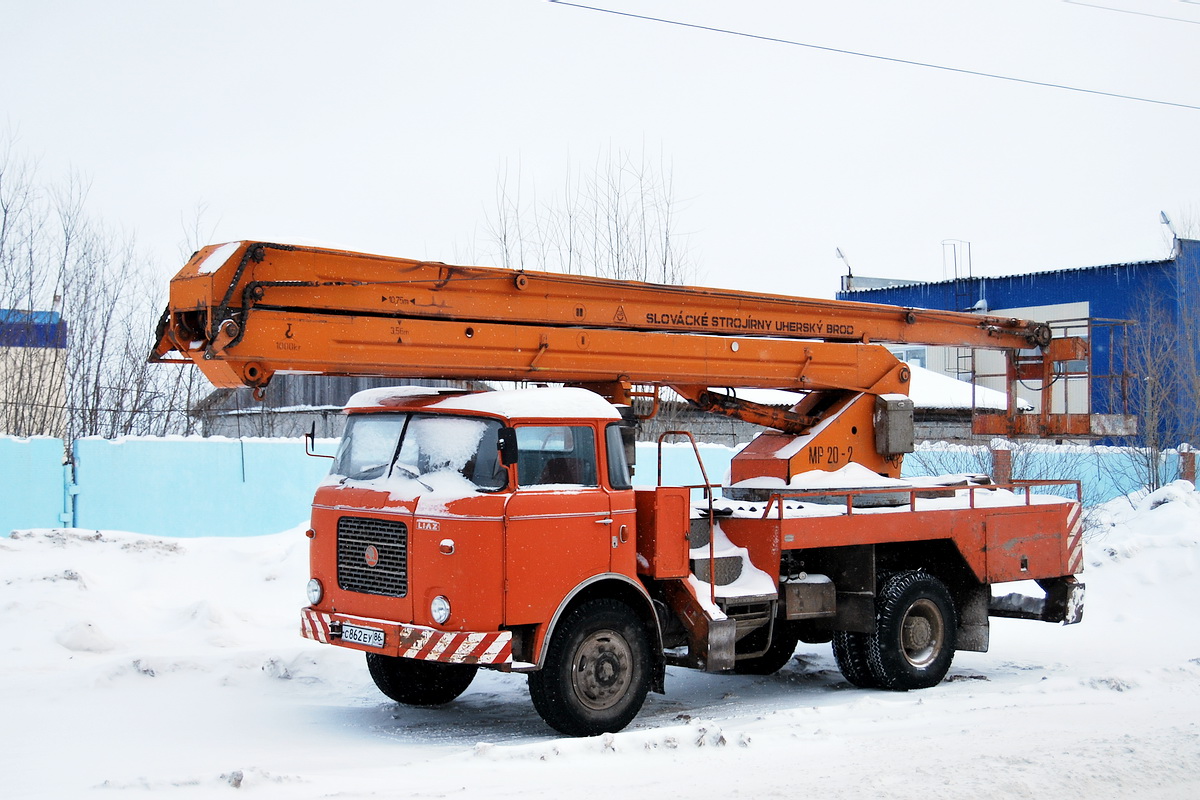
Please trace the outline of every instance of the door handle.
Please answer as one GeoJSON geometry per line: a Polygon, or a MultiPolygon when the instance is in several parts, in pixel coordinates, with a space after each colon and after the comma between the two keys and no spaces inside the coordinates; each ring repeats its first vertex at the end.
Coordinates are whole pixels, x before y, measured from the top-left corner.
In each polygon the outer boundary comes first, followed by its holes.
{"type": "Polygon", "coordinates": [[[611,518],[600,519],[595,521],[596,524],[611,524],[615,521],[611,518]]]}

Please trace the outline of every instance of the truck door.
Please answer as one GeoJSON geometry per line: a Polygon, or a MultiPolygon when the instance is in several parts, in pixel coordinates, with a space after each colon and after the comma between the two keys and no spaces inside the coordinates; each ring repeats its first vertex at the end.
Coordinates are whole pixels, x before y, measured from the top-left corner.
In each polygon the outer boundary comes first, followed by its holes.
{"type": "Polygon", "coordinates": [[[620,423],[611,423],[606,426],[604,447],[608,484],[611,490],[610,499],[610,517],[613,521],[610,532],[611,551],[610,570],[637,581],[637,564],[635,531],[637,526],[636,505],[632,482],[632,476],[620,423]]]}
{"type": "Polygon", "coordinates": [[[595,429],[587,425],[553,425],[517,426],[518,458],[518,488],[507,504],[505,563],[505,621],[510,624],[547,622],[564,596],[588,577],[608,572],[613,549],[612,538],[615,532],[608,493],[600,487],[595,429]]]}

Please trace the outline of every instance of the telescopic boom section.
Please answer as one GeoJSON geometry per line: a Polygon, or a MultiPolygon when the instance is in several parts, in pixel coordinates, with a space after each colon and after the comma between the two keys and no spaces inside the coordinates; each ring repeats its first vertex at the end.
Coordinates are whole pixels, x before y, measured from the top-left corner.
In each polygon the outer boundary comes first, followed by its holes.
{"type": "MultiPolygon", "coordinates": [[[[159,327],[154,357],[165,362],[172,350],[196,363],[215,386],[264,388],[276,372],[428,378],[545,381],[590,385],[620,402],[632,385],[674,386],[693,399],[709,386],[907,394],[908,370],[876,342],[911,343],[1014,350],[1046,346],[1050,340],[1049,326],[1022,320],[870,304],[493,268],[458,266],[314,248],[255,242],[237,242],[200,249],[172,281],[169,304],[159,327]]],[[[804,428],[803,421],[784,421],[775,427],[804,428]]]]}

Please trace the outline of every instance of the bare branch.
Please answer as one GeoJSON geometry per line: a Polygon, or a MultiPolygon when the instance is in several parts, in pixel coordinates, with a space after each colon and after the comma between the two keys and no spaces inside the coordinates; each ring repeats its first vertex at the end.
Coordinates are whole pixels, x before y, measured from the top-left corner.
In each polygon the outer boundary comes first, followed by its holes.
{"type": "Polygon", "coordinates": [[[523,203],[524,185],[519,174],[513,188],[506,163],[499,176],[495,211],[488,221],[488,231],[498,251],[498,261],[505,267],[535,265],[540,269],[575,274],[589,274],[616,279],[680,283],[690,280],[694,271],[674,226],[678,206],[672,195],[673,178],[660,159],[656,167],[642,154],[636,158],[610,148],[597,153],[591,172],[578,180],[568,165],[560,190],[548,204],[539,204],[536,190],[527,191],[531,199],[523,203]]]}

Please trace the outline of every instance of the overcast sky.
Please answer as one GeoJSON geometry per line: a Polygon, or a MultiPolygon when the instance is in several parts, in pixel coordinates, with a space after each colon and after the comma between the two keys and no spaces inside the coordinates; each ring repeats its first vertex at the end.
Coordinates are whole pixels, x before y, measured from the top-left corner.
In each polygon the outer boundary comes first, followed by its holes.
{"type": "MultiPolygon", "coordinates": [[[[135,235],[169,275],[178,267],[182,228],[202,206],[210,239],[317,240],[367,252],[450,261],[483,260],[499,175],[506,167],[544,194],[558,189],[568,168],[579,175],[607,150],[662,159],[671,173],[680,223],[704,284],[830,297],[844,268],[834,253],[840,247],[859,275],[941,279],[944,239],[970,241],[975,274],[993,275],[1164,257],[1170,248],[1158,212],[1200,227],[1200,111],[1016,83],[616,16],[534,0],[449,0],[406,2],[0,0],[0,125],[50,182],[74,169],[91,178],[91,211],[135,235]]],[[[793,1],[592,0],[592,5],[817,45],[1200,107],[1200,3],[1195,0],[1027,0],[793,1]]]]}

